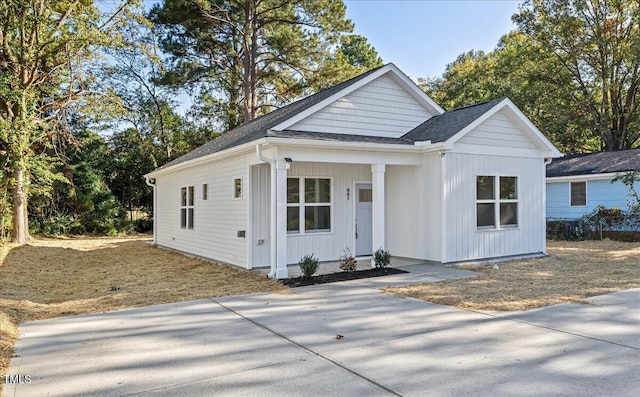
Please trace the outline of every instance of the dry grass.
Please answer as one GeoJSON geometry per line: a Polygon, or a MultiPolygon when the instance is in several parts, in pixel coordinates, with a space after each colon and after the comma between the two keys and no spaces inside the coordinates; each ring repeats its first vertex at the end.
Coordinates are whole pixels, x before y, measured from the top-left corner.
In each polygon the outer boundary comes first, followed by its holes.
{"type": "Polygon", "coordinates": [[[479,277],[472,279],[454,280],[396,288],[389,288],[385,291],[413,297],[436,303],[470,309],[507,311],[524,310],[566,302],[587,303],[584,298],[628,289],[640,287],[640,243],[626,243],[606,240],[604,241],[564,242],[549,241],[548,248],[550,256],[543,258],[499,263],[499,270],[493,270],[493,264],[488,264],[465,268],[479,272],[479,277]]]}
{"type": "Polygon", "coordinates": [[[2,353],[0,360],[0,377],[6,373],[14,344],[18,337],[17,324],[27,321],[79,314],[101,312],[119,309],[220,296],[271,291],[287,291],[282,285],[257,273],[227,266],[215,264],[151,246],[146,238],[82,238],[38,239],[28,245],[19,247],[9,245],[0,247],[0,338],[2,353]]]}

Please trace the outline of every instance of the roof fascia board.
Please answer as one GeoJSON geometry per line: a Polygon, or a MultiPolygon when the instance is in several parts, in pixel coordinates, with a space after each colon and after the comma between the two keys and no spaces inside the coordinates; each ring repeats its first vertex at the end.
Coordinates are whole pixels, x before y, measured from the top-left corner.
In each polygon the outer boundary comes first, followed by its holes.
{"type": "Polygon", "coordinates": [[[389,65],[386,65],[368,76],[367,76],[337,92],[333,95],[314,105],[304,111],[297,114],[271,128],[272,130],[281,131],[286,129],[296,123],[330,104],[344,96],[345,96],[368,83],[373,80],[386,73],[390,70],[389,65]]]}
{"type": "Polygon", "coordinates": [[[510,99],[506,98],[500,102],[486,112],[446,141],[453,144],[470,132],[478,126],[503,108],[508,107],[523,123],[548,149],[545,153],[545,157],[554,158],[562,157],[562,154],[540,131],[517,107],[510,99]]]}
{"type": "Polygon", "coordinates": [[[414,82],[403,72],[402,72],[394,63],[387,64],[390,68],[399,79],[403,81],[406,86],[416,98],[425,102],[437,112],[442,115],[446,111],[441,107],[431,98],[414,82]]]}
{"type": "Polygon", "coordinates": [[[557,158],[564,156],[546,137],[522,112],[509,98],[505,98],[506,104],[509,108],[529,129],[529,130],[535,134],[537,138],[541,140],[544,144],[553,154],[553,156],[546,156],[557,158]]]}
{"type": "Polygon", "coordinates": [[[321,140],[301,139],[297,139],[274,137],[266,137],[218,152],[181,163],[159,170],[153,171],[143,176],[147,178],[154,178],[163,174],[196,166],[210,161],[223,159],[240,153],[244,151],[252,151],[256,144],[299,146],[338,149],[356,149],[381,152],[387,151],[417,153],[418,152],[427,152],[439,150],[443,150],[447,148],[444,143],[430,144],[421,143],[420,145],[396,144],[386,144],[362,142],[327,141],[321,140]]]}
{"type": "Polygon", "coordinates": [[[264,143],[266,138],[262,138],[250,142],[217,152],[180,163],[160,170],[155,170],[143,176],[146,178],[153,178],[168,172],[176,171],[176,170],[188,168],[199,165],[206,162],[214,160],[218,160],[238,154],[244,151],[255,150],[255,144],[264,143]]]}
{"type": "Polygon", "coordinates": [[[575,181],[598,180],[603,180],[612,179],[621,174],[623,174],[626,172],[617,172],[615,173],[586,174],[565,176],[550,177],[546,177],[546,181],[550,183],[565,182],[575,181]]]}
{"type": "Polygon", "coordinates": [[[434,145],[420,146],[404,144],[397,144],[362,142],[329,141],[323,140],[303,139],[276,137],[265,137],[266,143],[277,145],[302,146],[327,148],[344,149],[363,149],[373,151],[384,151],[419,152],[433,150],[434,145]]]}
{"type": "Polygon", "coordinates": [[[273,131],[283,131],[300,121],[345,96],[383,75],[390,72],[397,76],[412,93],[423,101],[428,107],[432,108],[441,114],[445,111],[438,105],[412,81],[393,64],[389,63],[378,70],[343,89],[331,96],[304,111],[297,114],[271,128],[273,131]]]}

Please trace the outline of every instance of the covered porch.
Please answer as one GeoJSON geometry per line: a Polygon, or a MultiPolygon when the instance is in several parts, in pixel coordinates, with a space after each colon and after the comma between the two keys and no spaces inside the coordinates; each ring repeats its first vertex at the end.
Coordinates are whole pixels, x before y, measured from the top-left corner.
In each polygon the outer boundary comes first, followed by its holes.
{"type": "Polygon", "coordinates": [[[378,249],[389,249],[387,238],[390,207],[389,198],[397,193],[389,191],[387,173],[395,167],[414,169],[423,166],[423,154],[374,150],[350,150],[345,146],[332,148],[287,144],[258,147],[255,158],[250,165],[250,192],[248,246],[249,268],[268,268],[270,277],[281,278],[292,277],[292,271],[302,256],[312,254],[325,264],[324,269],[330,269],[346,251],[359,258],[359,269],[372,266],[371,255],[378,249]]]}

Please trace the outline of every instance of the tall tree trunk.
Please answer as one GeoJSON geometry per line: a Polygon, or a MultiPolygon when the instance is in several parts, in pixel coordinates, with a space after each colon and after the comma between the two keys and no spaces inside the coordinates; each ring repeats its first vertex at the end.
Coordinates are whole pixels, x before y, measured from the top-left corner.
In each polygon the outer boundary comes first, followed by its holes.
{"type": "Polygon", "coordinates": [[[27,243],[30,239],[28,227],[27,198],[25,187],[25,171],[24,162],[19,159],[13,173],[14,182],[13,193],[13,232],[12,241],[21,244],[27,243]]]}

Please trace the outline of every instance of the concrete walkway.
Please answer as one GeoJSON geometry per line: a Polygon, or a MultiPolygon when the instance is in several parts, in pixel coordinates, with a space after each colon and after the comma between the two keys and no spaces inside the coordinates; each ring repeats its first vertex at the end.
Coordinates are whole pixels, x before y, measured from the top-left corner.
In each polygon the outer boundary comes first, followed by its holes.
{"type": "MultiPolygon", "coordinates": [[[[23,336],[15,348],[20,357],[13,360],[10,374],[31,375],[30,384],[6,385],[3,396],[84,396],[88,395],[111,396],[207,396],[216,395],[263,396],[360,395],[463,396],[637,396],[640,389],[640,289],[593,298],[592,305],[565,304],[526,312],[502,314],[472,312],[382,293],[374,288],[399,283],[401,275],[295,289],[292,294],[255,294],[148,307],[94,315],[78,316],[26,323],[20,329],[23,336]]],[[[425,269],[422,278],[462,277],[459,269],[425,269]]]]}

